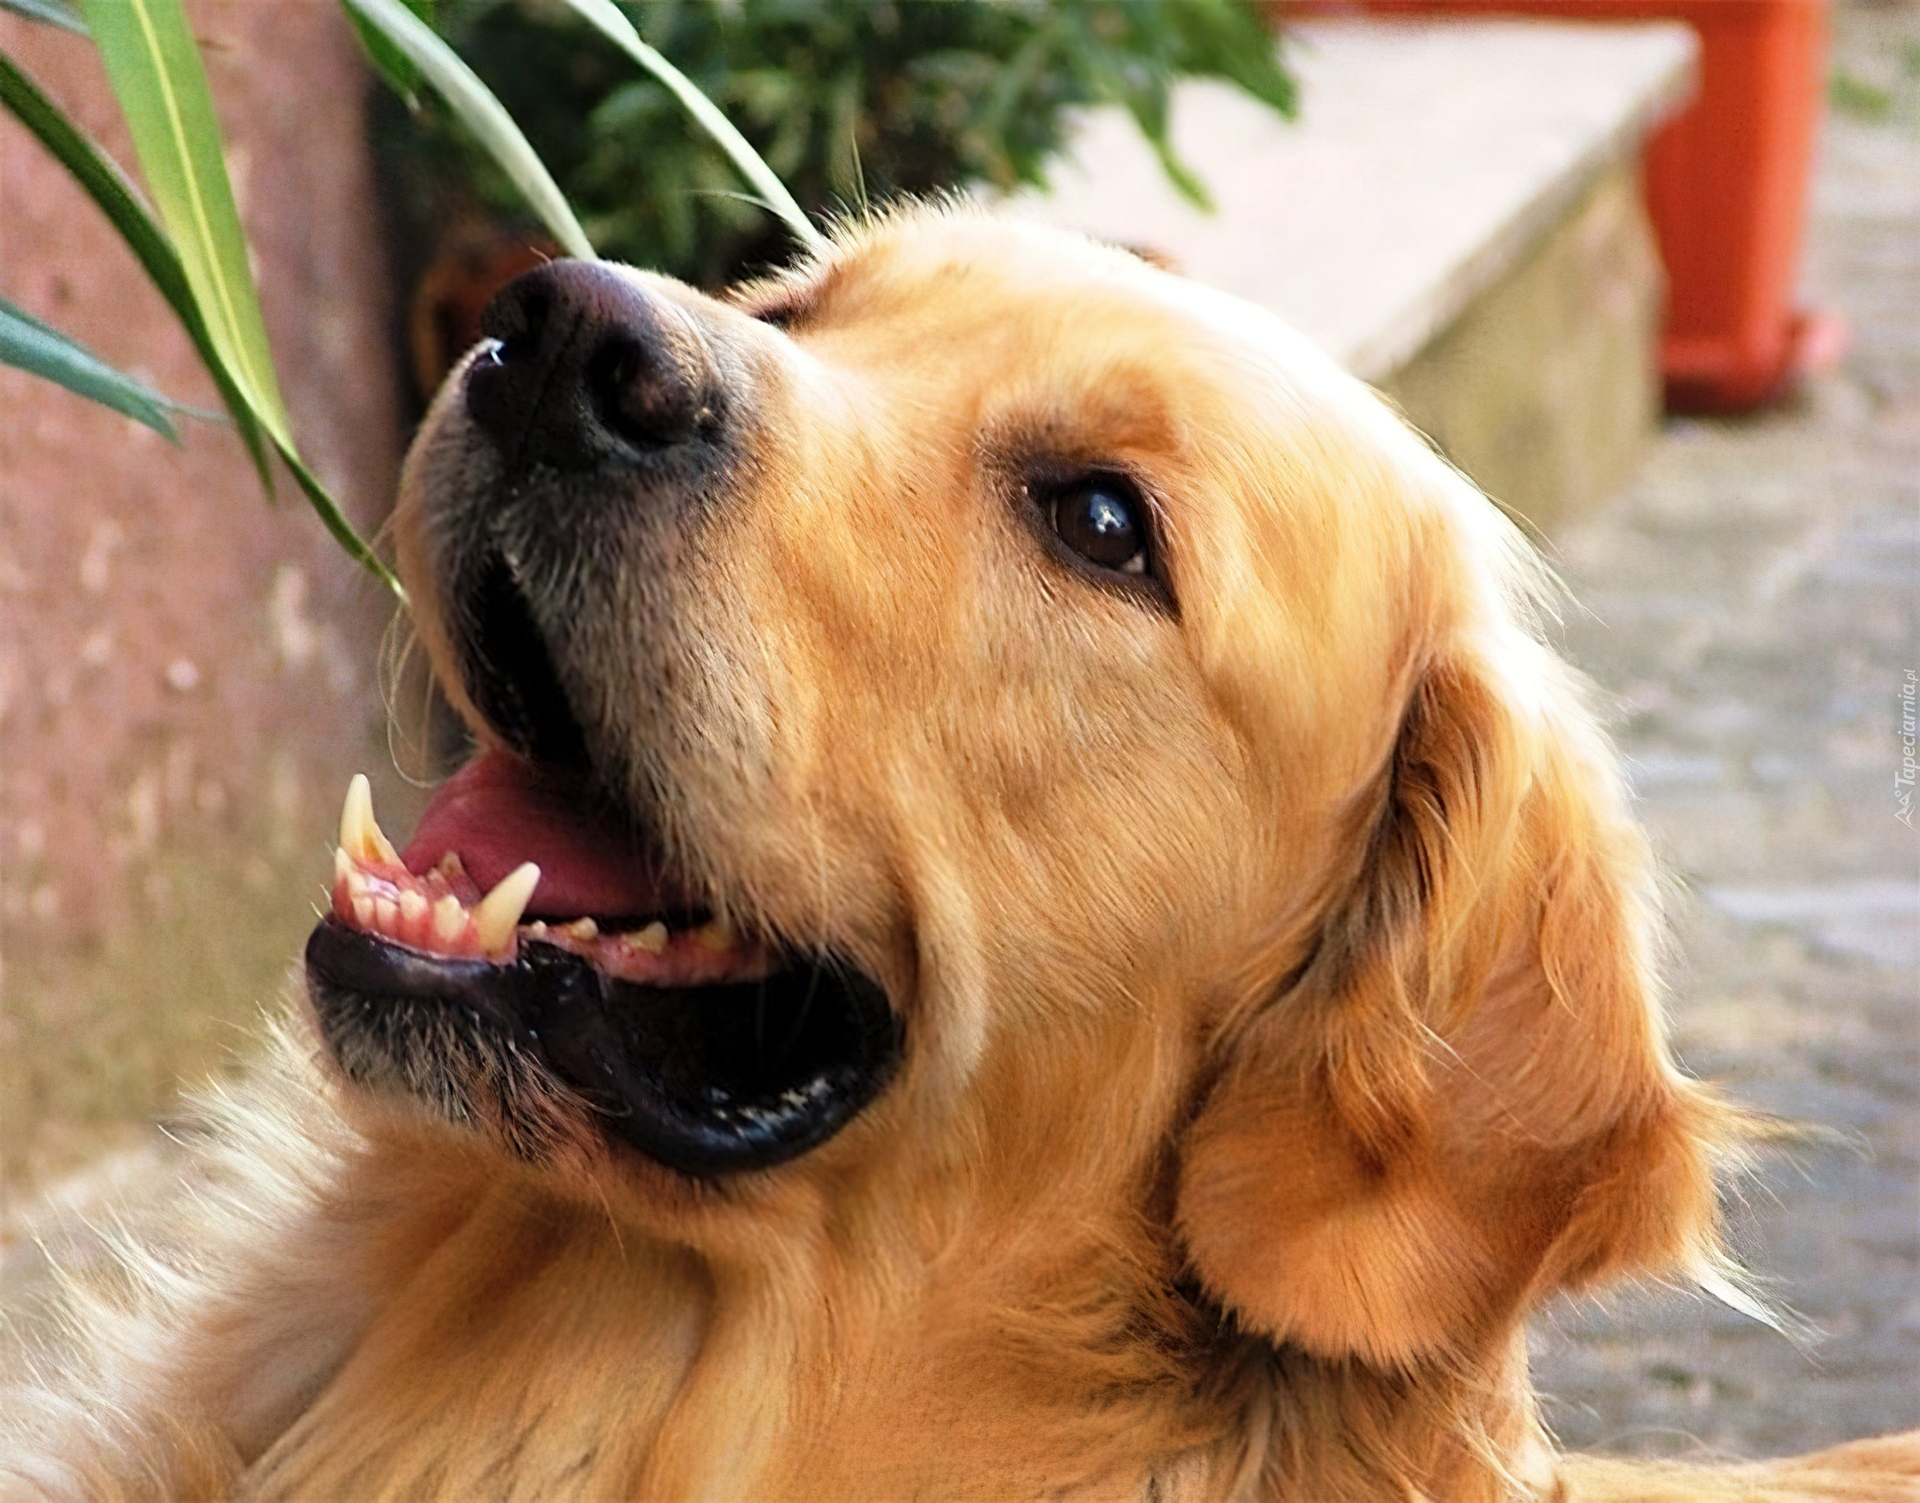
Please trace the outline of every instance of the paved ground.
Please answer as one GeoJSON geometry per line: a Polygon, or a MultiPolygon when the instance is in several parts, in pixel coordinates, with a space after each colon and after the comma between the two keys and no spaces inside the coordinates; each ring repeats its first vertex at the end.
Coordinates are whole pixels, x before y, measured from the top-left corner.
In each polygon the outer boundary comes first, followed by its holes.
{"type": "Polygon", "coordinates": [[[1647,821],[1686,892],[1676,905],[1675,1018],[1686,1063],[1754,1106],[1846,1130],[1854,1144],[1771,1166],[1738,1214],[1740,1249],[1780,1301],[1818,1325],[1823,1337],[1797,1345],[1729,1311],[1681,1296],[1635,1296],[1606,1309],[1563,1309],[1536,1337],[1536,1372],[1566,1443],[1651,1454],[1717,1448],[1769,1455],[1920,1423],[1920,847],[1896,814],[1903,685],[1920,666],[1915,613],[1920,540],[1920,5],[1848,6],[1837,15],[1839,80],[1819,178],[1808,279],[1811,295],[1849,317],[1855,343],[1841,367],[1788,409],[1746,423],[1675,422],[1630,491],[1561,536],[1563,572],[1588,613],[1567,622],[1566,649],[1619,701],[1620,735],[1647,821]]]}

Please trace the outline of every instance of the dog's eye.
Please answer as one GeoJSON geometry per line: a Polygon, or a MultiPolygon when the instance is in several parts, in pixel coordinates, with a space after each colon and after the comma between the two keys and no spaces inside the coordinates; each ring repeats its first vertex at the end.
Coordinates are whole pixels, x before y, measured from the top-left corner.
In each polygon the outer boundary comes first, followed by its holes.
{"type": "Polygon", "coordinates": [[[1144,575],[1147,568],[1146,505],[1129,484],[1115,477],[1101,476],[1082,480],[1059,494],[1052,503],[1052,524],[1057,535],[1068,548],[1096,566],[1119,573],[1144,575]]]}

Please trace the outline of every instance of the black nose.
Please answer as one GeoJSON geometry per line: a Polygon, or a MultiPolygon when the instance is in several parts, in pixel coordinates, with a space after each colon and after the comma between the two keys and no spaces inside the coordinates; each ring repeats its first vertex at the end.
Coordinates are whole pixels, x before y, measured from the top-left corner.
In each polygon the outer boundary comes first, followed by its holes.
{"type": "Polygon", "coordinates": [[[482,329],[492,342],[470,365],[464,391],[467,410],[512,469],[541,464],[564,470],[584,470],[712,435],[723,420],[721,383],[712,350],[692,313],[604,263],[562,259],[522,274],[497,293],[482,315],[482,329]]]}

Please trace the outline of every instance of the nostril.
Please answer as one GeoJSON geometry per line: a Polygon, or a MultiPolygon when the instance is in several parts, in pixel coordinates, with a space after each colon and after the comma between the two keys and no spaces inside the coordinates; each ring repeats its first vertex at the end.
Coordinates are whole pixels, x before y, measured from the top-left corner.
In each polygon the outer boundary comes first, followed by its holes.
{"type": "Polygon", "coordinates": [[[481,316],[481,332],[500,344],[503,358],[510,360],[532,359],[538,356],[554,306],[553,291],[540,270],[519,276],[490,301],[481,316]]]}
{"type": "Polygon", "coordinates": [[[643,353],[636,340],[622,337],[604,341],[587,361],[586,379],[597,406],[605,410],[616,408],[623,393],[643,375],[644,360],[643,353]]]}
{"type": "Polygon", "coordinates": [[[688,377],[668,358],[663,360],[639,340],[624,332],[604,338],[587,360],[583,374],[595,415],[611,433],[640,446],[662,446],[692,437],[698,403],[688,377]]]}
{"type": "Polygon", "coordinates": [[[541,361],[551,353],[543,350],[555,301],[545,280],[538,271],[521,276],[496,295],[482,313],[481,330],[488,336],[471,363],[465,381],[465,404],[470,415],[486,430],[511,447],[518,447],[532,402],[538,399],[541,361]]]}
{"type": "Polygon", "coordinates": [[[526,382],[522,376],[523,362],[509,363],[505,357],[507,345],[497,339],[490,339],[476,354],[469,367],[464,384],[464,401],[469,414],[485,431],[502,436],[513,434],[523,419],[526,382]]]}
{"type": "Polygon", "coordinates": [[[508,362],[532,360],[538,357],[552,306],[547,290],[538,284],[521,288],[521,295],[514,299],[501,322],[499,358],[508,362]]]}

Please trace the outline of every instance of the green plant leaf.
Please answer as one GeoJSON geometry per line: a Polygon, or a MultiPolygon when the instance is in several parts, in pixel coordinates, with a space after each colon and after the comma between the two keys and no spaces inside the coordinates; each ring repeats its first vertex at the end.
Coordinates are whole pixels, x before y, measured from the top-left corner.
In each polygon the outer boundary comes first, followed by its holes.
{"type": "Polygon", "coordinates": [[[575,12],[617,44],[666,87],[696,121],[723,150],[771,211],[784,221],[802,246],[816,252],[826,245],[825,237],[811,222],[780,179],[712,101],[675,66],[641,38],[629,20],[608,0],[565,0],[575,12]]]}
{"type": "MultiPolygon", "coordinates": [[[[418,92],[422,82],[421,72],[399,47],[356,10],[346,6],[347,17],[369,61],[388,86],[413,110],[418,109],[418,92]]],[[[429,25],[432,21],[432,0],[401,0],[411,12],[429,25]]]]}
{"type": "Polygon", "coordinates": [[[403,605],[408,602],[406,591],[397,578],[346,518],[328,491],[291,449],[282,447],[279,454],[326,528],[353,559],[383,582],[403,605]]]}
{"type": "MultiPolygon", "coordinates": [[[[525,199],[570,255],[591,260],[596,253],[560,190],[499,101],[452,49],[400,0],[341,0],[345,6],[393,44],[433,87],[515,184],[525,199]]],[[[89,4],[152,3],[156,0],[89,0],[89,4]]]]}
{"type": "Polygon", "coordinates": [[[267,433],[283,451],[293,447],[290,420],[281,397],[248,262],[246,246],[221,151],[222,138],[199,54],[180,0],[82,0],[111,84],[125,116],[145,178],[217,353],[267,433]]]}
{"type": "Polygon", "coordinates": [[[0,298],[0,364],[13,366],[58,384],[75,393],[139,421],[176,444],[180,439],[166,412],[172,403],[149,387],[108,364],[90,350],[6,300],[0,298]]]}
{"type": "Polygon", "coordinates": [[[357,535],[334,501],[300,461],[275,373],[222,153],[221,137],[199,55],[178,0],[82,0],[165,228],[155,224],[119,171],[15,68],[0,69],[10,84],[8,103],[20,114],[16,99],[36,115],[36,133],[67,163],[113,219],[179,315],[227,400],[269,491],[271,472],[261,448],[262,430],[298,480],[323,522],[356,558],[405,599],[398,581],[357,535]]]}
{"type": "Polygon", "coordinates": [[[228,374],[200,315],[179,257],[135,189],[116,164],[49,99],[4,53],[0,53],[0,100],[70,172],[117,229],[184,326],[215,383],[267,492],[273,494],[272,471],[260,428],[245,397],[228,374]]]}
{"type": "Polygon", "coordinates": [[[49,24],[83,35],[88,34],[88,29],[83,19],[61,0],[0,0],[0,8],[42,23],[49,24]]]}

